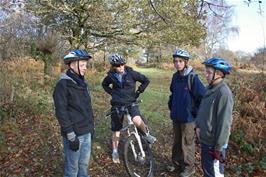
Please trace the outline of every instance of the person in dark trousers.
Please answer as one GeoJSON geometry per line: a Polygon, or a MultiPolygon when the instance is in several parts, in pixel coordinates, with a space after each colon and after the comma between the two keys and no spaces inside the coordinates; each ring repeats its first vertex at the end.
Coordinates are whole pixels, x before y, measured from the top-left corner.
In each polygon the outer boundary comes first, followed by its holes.
{"type": "MultiPolygon", "coordinates": [[[[141,93],[143,93],[146,88],[150,82],[147,77],[142,74],[138,72],[133,70],[131,67],[125,66],[126,62],[123,56],[118,54],[114,54],[109,57],[109,61],[111,66],[111,68],[106,77],[102,80],[102,85],[105,91],[112,96],[111,101],[111,106],[112,106],[111,110],[113,110],[117,107],[127,105],[134,103],[141,93]],[[141,82],[138,88],[136,91],[136,82],[141,82]]],[[[111,130],[113,131],[112,140],[112,146],[113,150],[112,155],[112,159],[114,163],[120,163],[118,149],[120,134],[120,130],[122,127],[122,119],[121,115],[120,115],[115,112],[111,114],[111,130]]],[[[141,118],[140,113],[138,106],[132,106],[129,110],[129,114],[131,115],[133,123],[141,130],[144,134],[143,138],[147,140],[147,142],[153,144],[156,140],[156,138],[150,134],[147,126],[141,118]]]]}
{"type": "Polygon", "coordinates": [[[225,59],[214,57],[203,62],[206,68],[205,75],[206,79],[209,84],[207,91],[202,100],[198,113],[196,120],[196,132],[198,139],[200,143],[201,151],[201,159],[203,172],[205,177],[218,177],[224,176],[224,172],[225,152],[228,144],[232,120],[233,100],[233,96],[231,91],[227,84],[223,81],[225,76],[231,72],[231,66],[225,59]]]}
{"type": "Polygon", "coordinates": [[[173,57],[173,62],[175,67],[177,71],[173,74],[172,81],[170,87],[171,94],[169,98],[168,106],[170,110],[170,116],[172,120],[173,124],[174,142],[172,148],[172,161],[176,170],[180,177],[189,177],[195,173],[195,134],[194,130],[195,126],[195,117],[200,103],[203,96],[205,92],[205,88],[197,75],[193,70],[192,66],[188,65],[188,62],[190,58],[190,54],[186,51],[181,49],[179,49],[174,52],[173,57]]]}
{"type": "Polygon", "coordinates": [[[90,54],[83,50],[71,50],[64,58],[64,63],[68,66],[68,70],[62,74],[54,90],[53,97],[54,101],[56,118],[58,119],[61,130],[61,135],[63,136],[64,152],[64,177],[89,177],[88,172],[88,167],[90,158],[92,141],[92,137],[94,133],[94,120],[90,96],[87,83],[84,78],[85,73],[87,68],[87,64],[88,60],[92,58],[90,54]]]}

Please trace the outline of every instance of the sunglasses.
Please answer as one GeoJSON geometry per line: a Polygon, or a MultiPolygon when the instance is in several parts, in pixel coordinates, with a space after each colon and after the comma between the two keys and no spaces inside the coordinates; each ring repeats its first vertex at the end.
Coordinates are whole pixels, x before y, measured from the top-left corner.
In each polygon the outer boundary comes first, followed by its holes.
{"type": "Polygon", "coordinates": [[[123,64],[114,64],[113,66],[116,67],[120,67],[125,65],[123,64]]]}

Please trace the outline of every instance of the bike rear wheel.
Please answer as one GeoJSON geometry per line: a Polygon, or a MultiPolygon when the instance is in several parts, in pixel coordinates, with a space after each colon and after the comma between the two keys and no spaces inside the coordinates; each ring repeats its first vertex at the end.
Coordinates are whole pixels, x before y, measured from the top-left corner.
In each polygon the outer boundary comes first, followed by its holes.
{"type": "Polygon", "coordinates": [[[127,139],[125,143],[124,150],[124,160],[128,174],[132,177],[152,177],[153,175],[154,164],[153,159],[152,151],[149,144],[145,141],[146,140],[141,139],[142,144],[144,153],[145,153],[145,157],[142,157],[139,145],[138,144],[136,137],[132,133],[127,139]],[[135,149],[135,155],[137,156],[134,156],[133,149],[135,149]]]}

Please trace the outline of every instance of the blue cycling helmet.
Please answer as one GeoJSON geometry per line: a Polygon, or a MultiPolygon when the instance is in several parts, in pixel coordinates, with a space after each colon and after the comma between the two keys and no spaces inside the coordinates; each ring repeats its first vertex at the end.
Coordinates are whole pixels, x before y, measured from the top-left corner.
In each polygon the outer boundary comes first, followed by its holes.
{"type": "Polygon", "coordinates": [[[212,57],[214,58],[210,58],[206,60],[201,64],[203,64],[207,66],[213,67],[214,69],[222,71],[225,74],[230,74],[230,72],[232,68],[232,67],[225,59],[216,57],[212,57]]]}
{"type": "Polygon", "coordinates": [[[86,50],[74,49],[76,50],[71,50],[68,54],[64,56],[64,62],[66,65],[69,64],[73,61],[84,60],[88,60],[92,58],[91,54],[85,51],[86,50]]]}
{"type": "Polygon", "coordinates": [[[190,55],[187,51],[182,49],[180,49],[176,50],[173,54],[173,58],[180,57],[186,59],[184,60],[189,60],[190,59],[190,55]]]}
{"type": "Polygon", "coordinates": [[[118,54],[114,54],[112,55],[108,58],[111,65],[113,66],[117,66],[124,65],[126,62],[123,56],[118,54]]]}

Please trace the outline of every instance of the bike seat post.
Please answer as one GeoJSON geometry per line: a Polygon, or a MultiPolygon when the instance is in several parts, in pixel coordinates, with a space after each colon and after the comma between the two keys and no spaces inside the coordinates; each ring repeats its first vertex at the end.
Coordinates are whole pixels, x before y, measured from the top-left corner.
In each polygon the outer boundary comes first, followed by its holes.
{"type": "Polygon", "coordinates": [[[127,109],[126,111],[126,115],[127,119],[129,125],[133,124],[132,118],[129,113],[127,109]]]}

